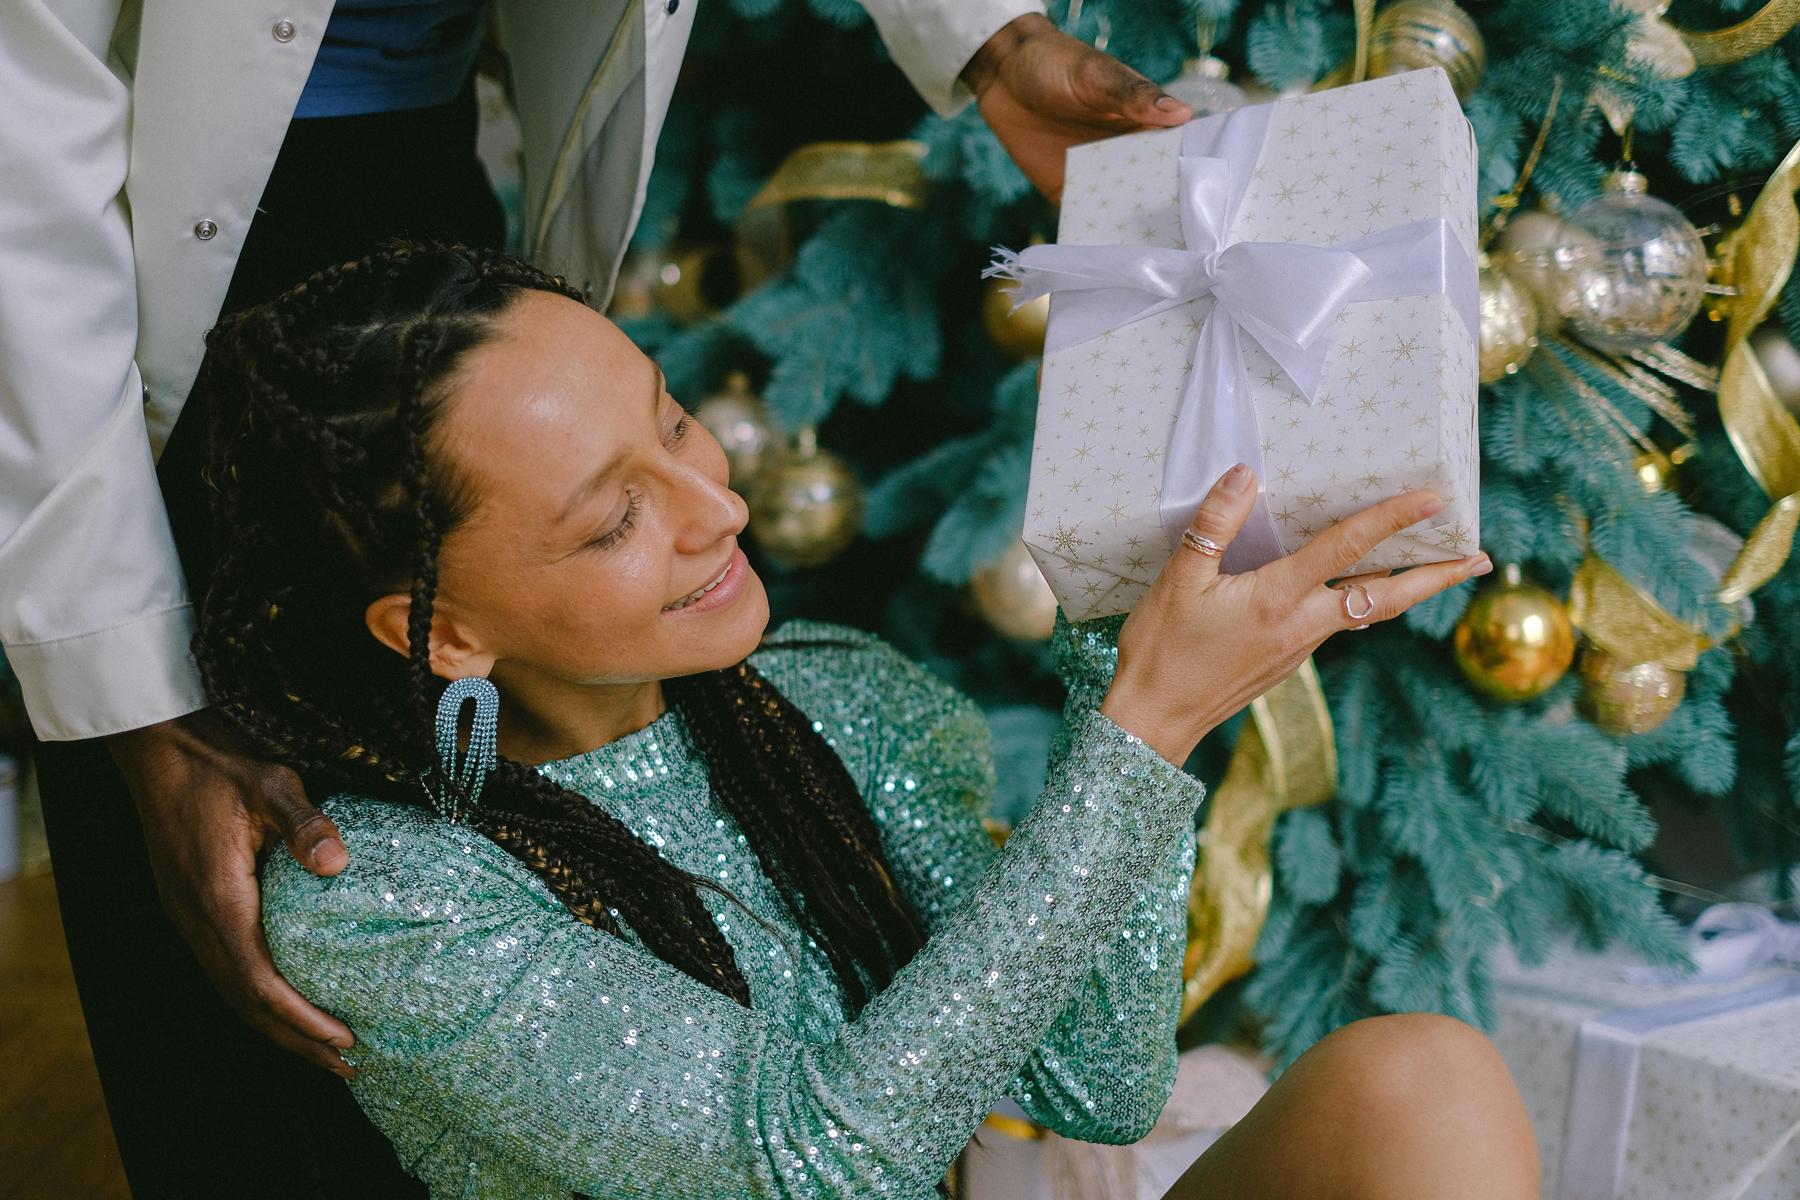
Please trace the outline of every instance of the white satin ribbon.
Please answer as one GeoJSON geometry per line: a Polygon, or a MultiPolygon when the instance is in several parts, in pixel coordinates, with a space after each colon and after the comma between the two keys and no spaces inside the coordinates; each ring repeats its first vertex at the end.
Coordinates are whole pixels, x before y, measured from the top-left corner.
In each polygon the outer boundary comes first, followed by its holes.
{"type": "Polygon", "coordinates": [[[1702,912],[1689,929],[1687,951],[1699,970],[1686,975],[1672,968],[1627,968],[1621,971],[1622,977],[1635,982],[1662,984],[1729,981],[1769,965],[1780,964],[1800,967],[1800,922],[1784,922],[1766,907],[1755,903],[1732,902],[1713,904],[1702,912]]]}
{"type": "MultiPolygon", "coordinates": [[[[1059,294],[1048,328],[1047,351],[1057,351],[1192,300],[1212,300],[1165,451],[1159,517],[1172,551],[1205,493],[1226,469],[1242,460],[1264,476],[1259,425],[1249,388],[1241,340],[1247,336],[1268,353],[1309,405],[1315,403],[1332,323],[1347,305],[1359,301],[1441,293],[1447,295],[1474,339],[1479,305],[1476,266],[1443,218],[1419,220],[1333,247],[1301,243],[1233,240],[1231,230],[1266,141],[1274,105],[1258,105],[1189,122],[1182,130],[1179,204],[1184,247],[1044,244],[1015,253],[996,247],[996,261],[983,274],[1016,279],[1015,306],[1050,292],[1059,294]]],[[[1255,510],[1223,558],[1222,569],[1242,573],[1286,553],[1260,487],[1255,510]]]]}

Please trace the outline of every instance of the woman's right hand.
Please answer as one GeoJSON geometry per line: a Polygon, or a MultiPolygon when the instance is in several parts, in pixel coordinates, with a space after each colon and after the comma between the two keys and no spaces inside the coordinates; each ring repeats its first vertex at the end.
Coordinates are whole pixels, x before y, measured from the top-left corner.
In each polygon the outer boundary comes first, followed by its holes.
{"type": "MultiPolygon", "coordinates": [[[[1326,587],[1384,539],[1442,510],[1444,501],[1429,491],[1412,491],[1381,502],[1343,519],[1291,554],[1243,575],[1221,574],[1218,559],[1180,544],[1118,631],[1118,665],[1100,711],[1174,763],[1182,764],[1205,734],[1292,673],[1329,635],[1365,623],[1392,619],[1419,601],[1492,568],[1486,554],[1415,567],[1394,576],[1385,571],[1341,579],[1365,586],[1374,610],[1359,620],[1348,615],[1342,590],[1326,587]]],[[[1237,535],[1255,505],[1256,479],[1241,463],[1223,475],[1199,505],[1189,527],[1223,548],[1237,535]]]]}

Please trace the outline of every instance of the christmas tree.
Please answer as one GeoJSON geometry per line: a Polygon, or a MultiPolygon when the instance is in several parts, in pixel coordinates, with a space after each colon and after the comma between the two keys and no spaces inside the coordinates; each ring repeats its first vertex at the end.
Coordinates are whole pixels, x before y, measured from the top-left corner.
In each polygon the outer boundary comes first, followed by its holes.
{"type": "MultiPolygon", "coordinates": [[[[1322,0],[1057,0],[1049,15],[1064,28],[1212,108],[1348,80],[1434,63],[1446,69],[1475,131],[1489,260],[1483,273],[1482,534],[1501,570],[1364,633],[1331,639],[1316,658],[1336,736],[1336,795],[1280,816],[1272,835],[1274,895],[1248,982],[1213,1001],[1258,1016],[1266,1049],[1287,1061],[1335,1026],[1382,1011],[1437,1010],[1491,1027],[1490,955],[1504,942],[1532,962],[1569,931],[1589,946],[1619,942],[1656,961],[1679,958],[1679,929],[1659,888],[1652,803],[1701,813],[1728,833],[1742,866],[1784,868],[1800,857],[1800,569],[1787,554],[1800,487],[1800,429],[1792,420],[1800,288],[1790,280],[1800,94],[1792,5],[1710,0],[1661,8],[1593,0],[1473,4],[1404,0],[1376,13],[1322,0]],[[1631,291],[1630,256],[1687,252],[1651,294],[1631,291]]],[[[862,10],[850,0],[727,0],[702,10],[663,136],[644,214],[612,311],[734,451],[734,484],[752,497],[751,555],[769,587],[775,620],[802,615],[871,627],[983,703],[995,732],[1003,790],[992,817],[1003,826],[1036,795],[1062,697],[1045,648],[1055,607],[1019,545],[1037,400],[1036,330],[978,279],[991,247],[1054,239],[1057,214],[1015,168],[972,106],[948,121],[928,112],[893,68],[862,10]]],[[[1217,782],[1230,764],[1242,718],[1207,738],[1189,768],[1217,782]]]]}

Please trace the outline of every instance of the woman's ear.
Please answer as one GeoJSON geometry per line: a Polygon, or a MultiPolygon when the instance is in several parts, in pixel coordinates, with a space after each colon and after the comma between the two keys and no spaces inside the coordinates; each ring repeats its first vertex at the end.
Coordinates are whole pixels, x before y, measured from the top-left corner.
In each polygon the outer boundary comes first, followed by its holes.
{"type": "MultiPolygon", "coordinates": [[[[488,652],[456,622],[434,612],[430,634],[430,665],[433,673],[442,678],[452,680],[471,675],[487,676],[495,664],[496,656],[488,652]]],[[[375,599],[365,610],[365,624],[377,641],[404,657],[409,654],[410,597],[404,593],[391,593],[375,599]]]]}

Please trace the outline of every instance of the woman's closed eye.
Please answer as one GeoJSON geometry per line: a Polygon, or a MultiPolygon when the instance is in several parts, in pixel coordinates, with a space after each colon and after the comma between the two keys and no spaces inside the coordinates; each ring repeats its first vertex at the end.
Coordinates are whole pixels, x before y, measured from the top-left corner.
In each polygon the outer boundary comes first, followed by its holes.
{"type": "MultiPolygon", "coordinates": [[[[628,489],[628,501],[625,513],[616,526],[584,543],[585,548],[606,549],[616,544],[626,536],[635,521],[640,498],[639,493],[628,489]]],[[[685,410],[664,442],[672,451],[678,448],[695,418],[685,410]]]]}

